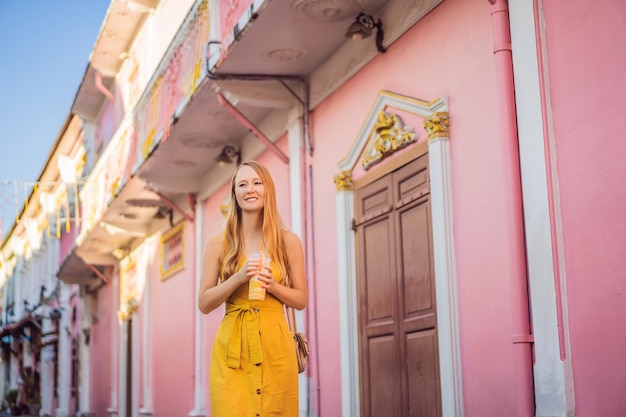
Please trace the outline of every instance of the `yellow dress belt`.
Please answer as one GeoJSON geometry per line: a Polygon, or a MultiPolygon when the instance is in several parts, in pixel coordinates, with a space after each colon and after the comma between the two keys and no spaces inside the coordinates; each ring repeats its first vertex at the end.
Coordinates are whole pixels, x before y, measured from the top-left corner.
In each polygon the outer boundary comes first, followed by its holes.
{"type": "Polygon", "coordinates": [[[235,320],[230,338],[227,359],[227,366],[234,369],[238,369],[240,365],[242,338],[244,331],[247,335],[249,347],[250,360],[252,364],[258,364],[263,362],[263,356],[262,352],[258,319],[254,313],[260,310],[266,310],[280,312],[282,311],[282,305],[273,308],[263,307],[253,307],[249,304],[236,304],[226,303],[226,315],[236,314],[235,320]]]}

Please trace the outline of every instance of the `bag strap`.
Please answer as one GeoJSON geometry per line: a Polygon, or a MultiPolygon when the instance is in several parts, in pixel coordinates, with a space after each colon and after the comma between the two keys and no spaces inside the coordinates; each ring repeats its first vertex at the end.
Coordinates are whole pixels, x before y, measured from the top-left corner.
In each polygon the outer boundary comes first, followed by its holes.
{"type": "MultiPolygon", "coordinates": [[[[297,332],[297,329],[294,309],[290,307],[288,307],[285,303],[285,305],[287,320],[289,327],[293,335],[295,336],[297,332]]],[[[286,276],[285,279],[285,283],[287,287],[291,288],[291,283],[288,276],[286,276]]]]}

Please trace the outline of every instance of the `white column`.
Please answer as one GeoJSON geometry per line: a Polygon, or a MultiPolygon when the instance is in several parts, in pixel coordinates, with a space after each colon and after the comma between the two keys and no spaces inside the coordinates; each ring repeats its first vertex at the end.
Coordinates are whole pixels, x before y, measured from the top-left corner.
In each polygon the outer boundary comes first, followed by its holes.
{"type": "Polygon", "coordinates": [[[141,308],[142,326],[142,368],[143,390],[143,403],[139,413],[143,416],[150,416],[152,413],[152,372],[151,365],[152,361],[151,338],[150,326],[151,322],[150,318],[151,298],[151,270],[152,256],[147,257],[146,274],[141,308]]]}
{"type": "MultiPolygon", "coordinates": [[[[54,350],[53,346],[47,346],[42,349],[41,360],[41,415],[52,415],[53,412],[52,407],[54,384],[54,350]]],[[[49,328],[44,327],[45,331],[49,331],[49,328]]],[[[44,323],[49,322],[47,319],[44,323]]]]}
{"type": "Polygon", "coordinates": [[[89,343],[87,343],[85,331],[91,332],[91,299],[89,294],[85,294],[82,298],[82,310],[81,319],[82,323],[81,328],[82,333],[79,338],[80,364],[79,409],[81,412],[90,413],[90,364],[90,347],[92,342],[90,333],[88,333],[90,338],[89,343]]]}
{"type": "Polygon", "coordinates": [[[10,384],[9,384],[11,388],[17,388],[17,379],[19,370],[18,363],[18,358],[13,352],[17,347],[17,342],[13,338],[12,346],[12,350],[10,354],[10,366],[9,370],[10,374],[10,384]]]}
{"type": "Polygon", "coordinates": [[[57,408],[55,412],[55,417],[67,417],[69,412],[69,408],[71,381],[71,355],[70,336],[69,331],[70,327],[71,311],[69,307],[69,296],[70,286],[60,283],[60,295],[59,300],[62,307],[62,315],[59,324],[58,355],[57,354],[58,365],[58,380],[57,384],[58,388],[58,401],[57,408]]]}
{"type": "Polygon", "coordinates": [[[136,365],[140,363],[140,331],[138,315],[136,312],[132,314],[132,327],[131,329],[132,345],[131,357],[129,366],[131,367],[131,381],[132,387],[131,391],[132,395],[131,402],[131,417],[139,417],[139,374],[138,369],[140,368],[136,365]]]}
{"type": "Polygon", "coordinates": [[[117,313],[119,302],[119,274],[118,277],[111,280],[112,289],[111,300],[111,312],[110,341],[111,357],[110,404],[106,412],[111,416],[115,416],[118,412],[118,399],[117,384],[120,367],[118,365],[120,354],[120,346],[118,341],[121,337],[119,330],[120,326],[115,326],[119,322],[117,313]]]}
{"type": "Polygon", "coordinates": [[[436,137],[428,141],[428,147],[432,213],[432,222],[437,310],[437,331],[438,335],[442,410],[443,417],[460,417],[464,416],[461,368],[459,332],[458,304],[453,227],[452,222],[453,217],[450,160],[450,137],[436,137]]]}
{"type": "MultiPolygon", "coordinates": [[[[293,121],[288,124],[289,173],[290,191],[290,197],[291,231],[300,237],[305,248],[308,243],[303,241],[304,232],[303,227],[303,220],[306,216],[305,212],[306,208],[303,202],[303,194],[305,190],[304,184],[306,179],[306,170],[305,163],[302,159],[302,152],[304,144],[303,129],[303,122],[297,109],[293,113],[293,121]]],[[[308,416],[310,411],[308,408],[310,392],[310,380],[305,372],[299,375],[299,408],[301,416],[308,416]]],[[[304,329],[304,312],[295,310],[296,325],[298,329],[304,329]]]]}
{"type": "Polygon", "coordinates": [[[198,294],[202,272],[202,264],[204,243],[203,240],[203,206],[202,201],[198,200],[195,206],[194,237],[195,241],[194,264],[194,299],[195,301],[194,318],[194,408],[189,413],[189,417],[204,417],[206,414],[205,405],[206,379],[205,341],[203,336],[202,315],[199,308],[198,301],[198,294]]]}
{"type": "Polygon", "coordinates": [[[132,417],[126,415],[126,405],[129,400],[127,397],[127,383],[126,372],[128,364],[127,344],[128,342],[128,322],[124,320],[119,322],[119,357],[118,380],[119,396],[118,413],[119,417],[132,417]]]}
{"type": "Polygon", "coordinates": [[[355,240],[351,226],[354,214],[354,201],[353,192],[351,188],[337,192],[337,228],[338,250],[338,287],[339,311],[340,339],[341,371],[342,410],[342,417],[360,417],[359,384],[359,362],[358,335],[356,287],[355,240]]]}
{"type": "Polygon", "coordinates": [[[295,114],[295,119],[288,126],[288,141],[289,163],[290,202],[290,209],[291,221],[290,230],[302,239],[303,237],[303,209],[302,198],[304,191],[302,185],[304,180],[301,176],[305,175],[303,168],[304,161],[302,161],[303,137],[303,128],[302,119],[295,114]]]}
{"type": "MultiPolygon", "coordinates": [[[[520,162],[523,198],[531,309],[532,309],[535,361],[533,368],[536,411],[538,417],[561,417],[574,415],[574,396],[572,372],[567,334],[567,303],[565,281],[561,275],[556,276],[552,249],[557,246],[558,262],[563,263],[563,249],[558,241],[552,241],[551,221],[556,222],[557,231],[560,235],[560,215],[558,201],[558,176],[555,168],[557,164],[552,155],[552,184],[555,205],[555,219],[551,220],[548,194],[548,174],[546,162],[551,155],[545,153],[545,142],[554,153],[553,137],[544,137],[543,127],[546,123],[551,124],[551,120],[543,120],[541,108],[542,102],[538,69],[545,75],[545,84],[549,87],[548,68],[539,68],[535,28],[541,22],[536,22],[532,0],[509,2],[519,143],[520,162]],[[558,332],[557,297],[561,295],[562,302],[565,337],[563,349],[566,359],[562,359],[558,332]],[[556,281],[561,284],[561,294],[556,292],[556,281]]],[[[550,94],[547,86],[545,94],[550,94]]]]}

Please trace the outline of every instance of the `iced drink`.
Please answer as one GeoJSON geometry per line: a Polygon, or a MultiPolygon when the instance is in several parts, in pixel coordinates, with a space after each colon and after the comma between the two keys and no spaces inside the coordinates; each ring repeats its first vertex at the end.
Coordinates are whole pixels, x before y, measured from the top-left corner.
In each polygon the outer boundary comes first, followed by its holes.
{"type": "MultiPolygon", "coordinates": [[[[249,300],[264,300],[266,293],[266,289],[261,286],[262,282],[259,280],[258,275],[254,275],[249,281],[249,300]]],[[[264,266],[269,266],[271,260],[267,253],[262,251],[257,251],[251,255],[250,259],[259,259],[261,264],[264,266]]]]}

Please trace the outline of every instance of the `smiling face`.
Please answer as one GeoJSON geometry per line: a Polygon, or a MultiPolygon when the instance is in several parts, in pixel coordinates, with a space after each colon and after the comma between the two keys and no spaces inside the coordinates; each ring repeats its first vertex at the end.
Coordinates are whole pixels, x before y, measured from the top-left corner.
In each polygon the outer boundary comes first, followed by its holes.
{"type": "Polygon", "coordinates": [[[265,198],[265,187],[258,173],[250,166],[244,164],[238,171],[235,177],[234,188],[234,192],[237,204],[243,211],[256,211],[264,208],[265,198]]]}

